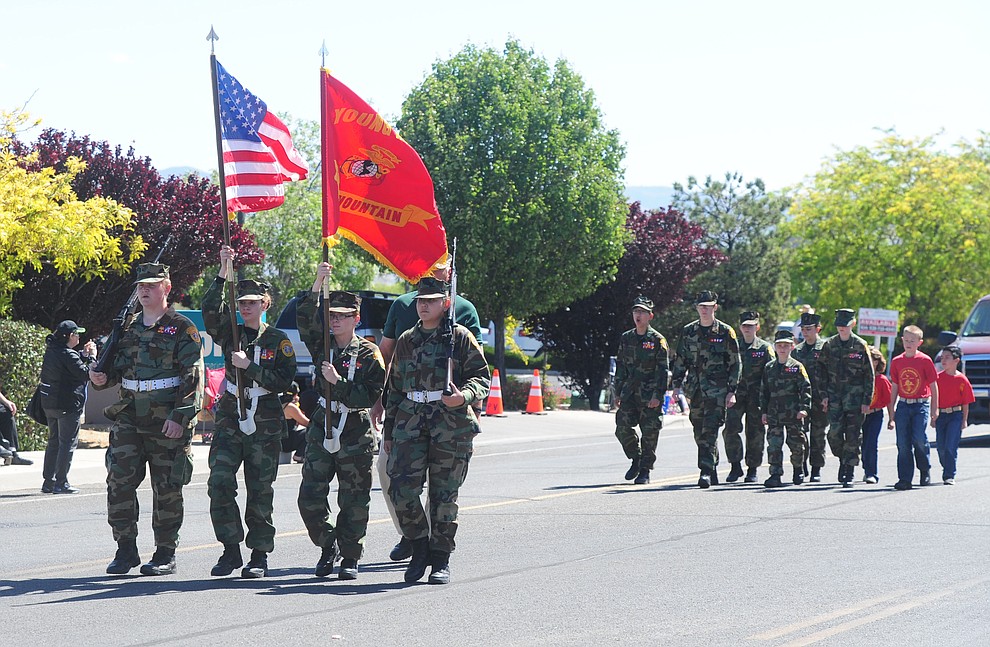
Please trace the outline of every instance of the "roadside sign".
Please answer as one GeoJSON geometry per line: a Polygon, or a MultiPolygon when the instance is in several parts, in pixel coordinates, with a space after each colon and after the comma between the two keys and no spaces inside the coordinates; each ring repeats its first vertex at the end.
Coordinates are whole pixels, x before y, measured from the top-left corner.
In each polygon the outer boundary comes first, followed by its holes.
{"type": "Polygon", "coordinates": [[[899,311],[880,309],[859,308],[857,334],[862,337],[868,336],[881,337],[896,337],[899,326],[899,311]]]}
{"type": "MultiPolygon", "coordinates": [[[[214,343],[213,338],[206,332],[201,310],[177,310],[176,312],[185,316],[191,320],[198,330],[202,341],[202,349],[205,368],[220,368],[224,367],[224,360],[221,345],[214,343]]],[[[237,319],[239,323],[244,323],[238,312],[237,319]]],[[[267,320],[264,312],[262,316],[262,321],[267,320]]]]}

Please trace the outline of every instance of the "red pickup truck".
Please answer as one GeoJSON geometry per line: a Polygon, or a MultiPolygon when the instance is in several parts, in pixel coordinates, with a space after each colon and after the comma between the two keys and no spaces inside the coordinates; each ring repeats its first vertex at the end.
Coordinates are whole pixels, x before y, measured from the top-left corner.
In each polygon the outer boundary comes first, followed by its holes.
{"type": "Polygon", "coordinates": [[[990,422],[990,295],[986,295],[976,303],[958,334],[946,330],[939,334],[938,342],[942,347],[953,343],[963,350],[963,362],[962,369],[972,385],[977,401],[969,408],[969,422],[990,422]]]}

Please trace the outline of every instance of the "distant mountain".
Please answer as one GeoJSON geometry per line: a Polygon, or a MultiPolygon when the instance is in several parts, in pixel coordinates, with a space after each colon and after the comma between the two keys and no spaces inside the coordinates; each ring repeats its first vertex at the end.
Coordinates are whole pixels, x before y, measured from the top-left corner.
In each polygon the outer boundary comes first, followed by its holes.
{"type": "Polygon", "coordinates": [[[163,177],[178,176],[185,179],[190,173],[208,179],[212,176],[209,173],[191,166],[178,166],[176,167],[170,167],[160,170],[159,172],[163,177]]]}
{"type": "Polygon", "coordinates": [[[626,196],[630,202],[640,201],[642,209],[656,209],[669,207],[674,191],[672,187],[662,186],[626,186],[626,196]]]}

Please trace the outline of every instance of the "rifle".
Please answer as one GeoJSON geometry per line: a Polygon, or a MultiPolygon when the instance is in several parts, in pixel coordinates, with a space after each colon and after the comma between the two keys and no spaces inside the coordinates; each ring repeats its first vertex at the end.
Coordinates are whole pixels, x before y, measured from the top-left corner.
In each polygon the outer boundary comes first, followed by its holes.
{"type": "Polygon", "coordinates": [[[447,320],[450,338],[450,343],[448,349],[448,353],[446,385],[443,391],[444,395],[451,395],[452,391],[451,387],[454,377],[455,328],[456,324],[455,299],[456,299],[456,259],[457,239],[453,238],[450,267],[450,286],[451,294],[447,320]]]}
{"type": "MultiPolygon", "coordinates": [[[[127,320],[134,314],[134,306],[137,300],[138,288],[136,284],[130,296],[114,320],[111,332],[103,346],[102,351],[96,364],[93,368],[94,372],[105,373],[106,366],[112,359],[115,354],[127,320]]],[[[172,235],[170,234],[166,239],[152,263],[157,263],[170,242],[172,235]]]]}

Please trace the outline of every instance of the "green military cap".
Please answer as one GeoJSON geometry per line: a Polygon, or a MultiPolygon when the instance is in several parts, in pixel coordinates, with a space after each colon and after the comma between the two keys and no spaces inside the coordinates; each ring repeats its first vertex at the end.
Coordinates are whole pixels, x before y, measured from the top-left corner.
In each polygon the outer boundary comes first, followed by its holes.
{"type": "Polygon", "coordinates": [[[246,279],[238,282],[237,287],[237,300],[262,300],[265,296],[270,295],[271,286],[265,283],[250,279],[246,279]]]}
{"type": "Polygon", "coordinates": [[[329,298],[328,311],[339,313],[354,313],[358,312],[360,305],[360,297],[351,292],[338,290],[330,293],[329,298]]]}
{"type": "Polygon", "coordinates": [[[718,294],[712,291],[706,290],[698,293],[695,300],[695,305],[716,305],[718,301],[718,294]]]}
{"type": "Polygon", "coordinates": [[[820,325],[821,319],[821,315],[814,313],[802,313],[800,317],[800,326],[815,325],[820,325]]]}
{"type": "Polygon", "coordinates": [[[138,266],[137,271],[137,278],[135,283],[154,283],[170,279],[169,266],[159,263],[143,263],[138,266]]]}
{"type": "Polygon", "coordinates": [[[424,277],[418,284],[416,299],[423,298],[431,298],[448,297],[450,293],[449,283],[429,277],[424,277]]]}
{"type": "Polygon", "coordinates": [[[855,319],[855,312],[850,309],[837,309],[835,312],[835,318],[834,325],[843,327],[850,326],[851,322],[855,319]]]}
{"type": "Polygon", "coordinates": [[[788,342],[792,344],[794,343],[794,336],[792,331],[788,330],[778,330],[775,334],[774,342],[776,343],[783,342],[787,343],[788,342]]]}
{"type": "Polygon", "coordinates": [[[653,312],[654,305],[652,301],[648,298],[644,296],[640,295],[635,299],[631,309],[641,309],[651,313],[653,312]]]}
{"type": "Polygon", "coordinates": [[[759,320],[760,316],[757,311],[743,311],[740,316],[740,320],[742,325],[755,325],[759,324],[759,320]]]}
{"type": "Polygon", "coordinates": [[[65,320],[60,322],[56,328],[55,333],[66,338],[73,333],[81,333],[86,332],[86,329],[79,326],[73,320],[65,320]]]}

